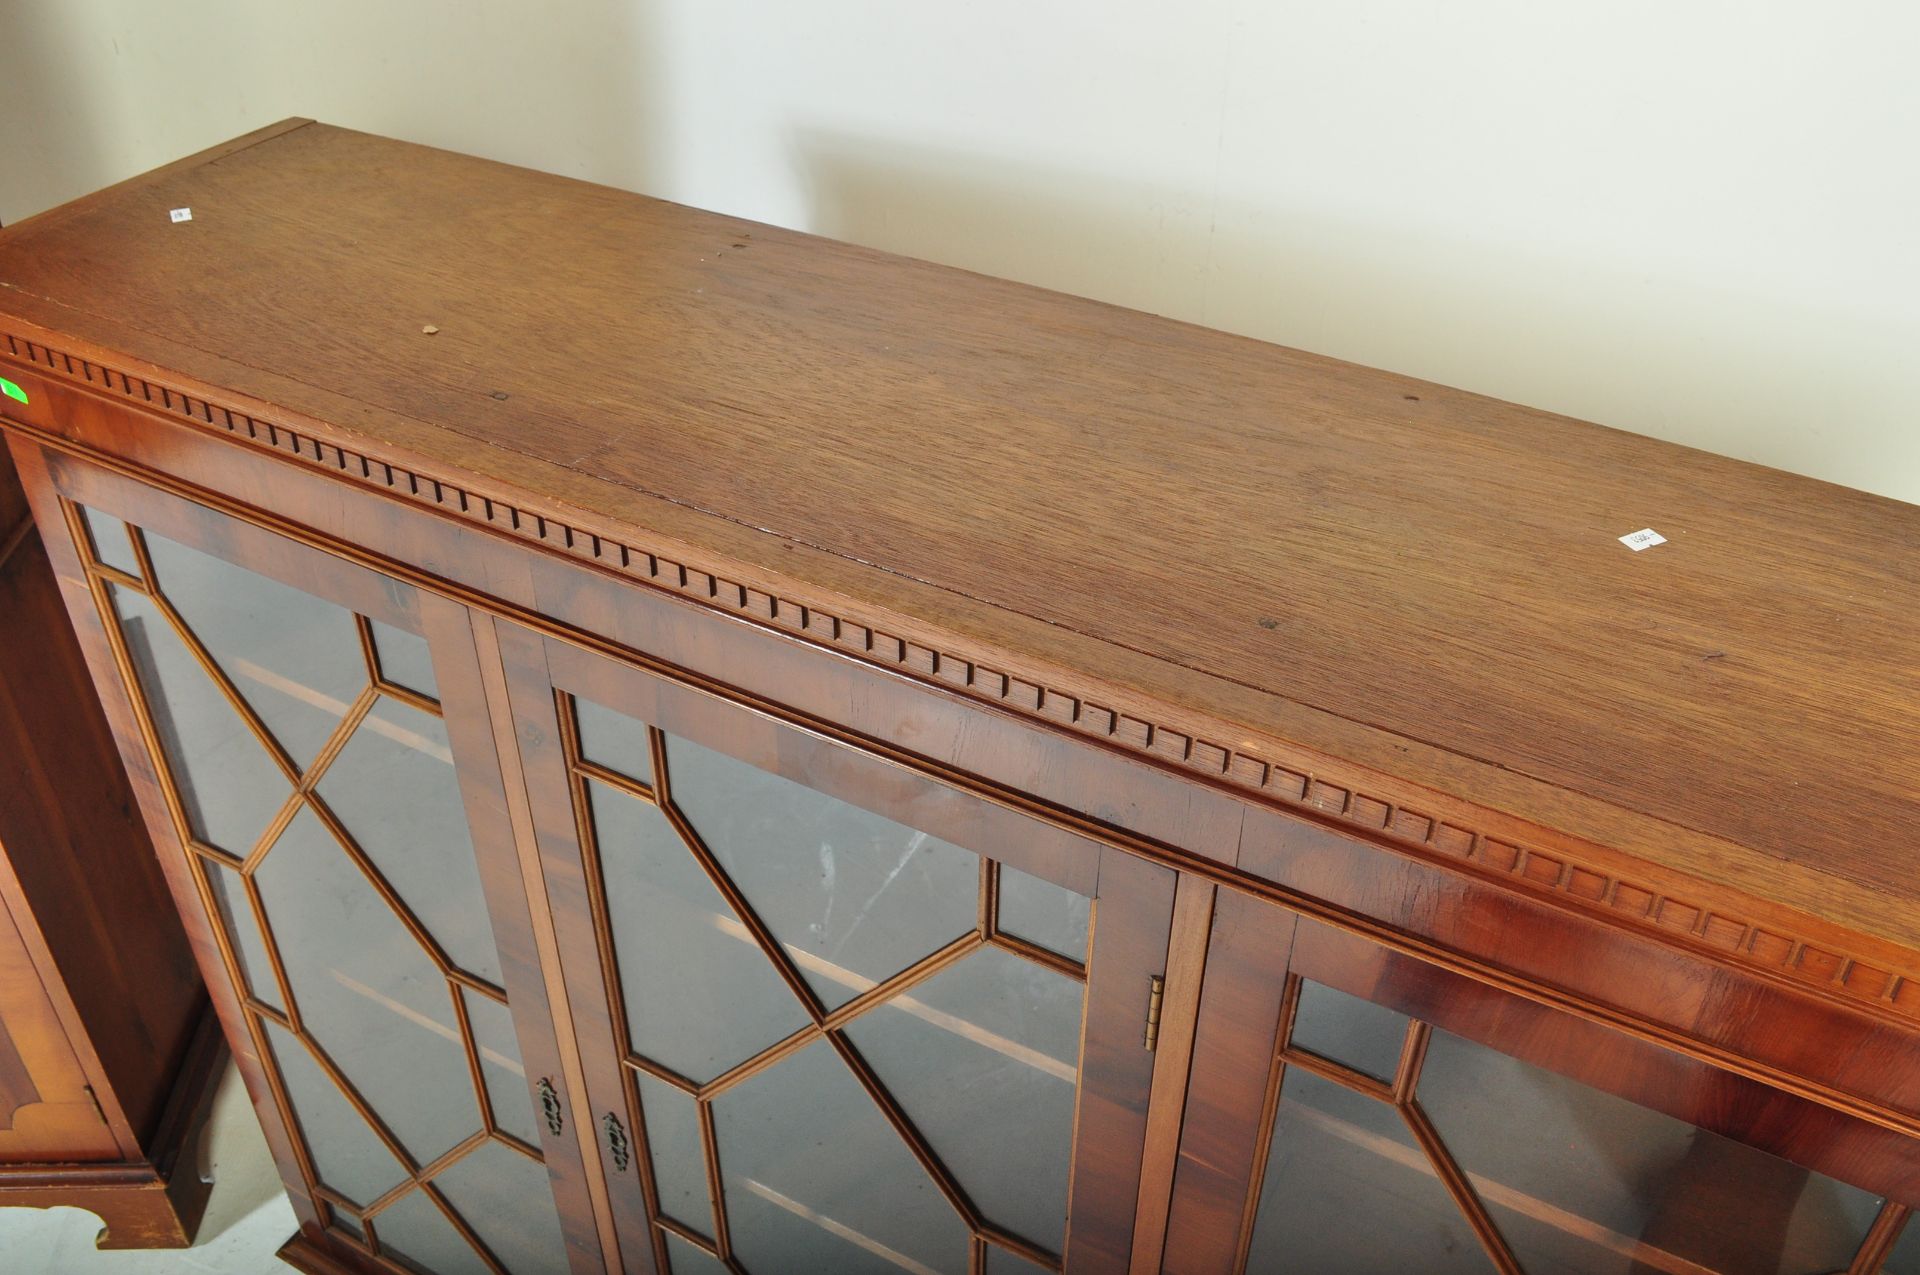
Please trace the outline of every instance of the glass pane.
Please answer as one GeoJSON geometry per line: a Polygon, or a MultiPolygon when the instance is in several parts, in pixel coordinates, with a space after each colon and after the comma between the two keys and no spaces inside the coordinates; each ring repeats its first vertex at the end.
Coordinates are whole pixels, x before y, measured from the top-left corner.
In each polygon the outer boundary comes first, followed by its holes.
{"type": "Polygon", "coordinates": [[[728,1268],[716,1258],[688,1243],[676,1235],[666,1232],[666,1243],[672,1275],[727,1275],[728,1268]]]}
{"type": "Polygon", "coordinates": [[[836,1007],[972,929],[977,922],[979,859],[973,854],[929,835],[676,737],[667,744],[673,798],[748,901],[780,940],[792,950],[806,980],[828,1007],[836,1007]]]}
{"type": "Polygon", "coordinates": [[[364,1242],[365,1238],[364,1228],[359,1218],[338,1205],[329,1203],[328,1208],[331,1227],[364,1242]]]}
{"type": "Polygon", "coordinates": [[[536,1149],[541,1145],[533,1103],[509,1008],[490,998],[463,988],[469,1021],[496,1125],[536,1149]]]}
{"type": "Polygon", "coordinates": [[[303,808],[270,850],[254,877],[277,939],[303,1025],[419,1163],[429,1163],[481,1127],[480,1114],[454,1012],[449,984],[311,810],[303,808]]]}
{"type": "Polygon", "coordinates": [[[491,1138],[440,1173],[433,1181],[454,1209],[511,1275],[562,1275],[569,1265],[546,1169],[533,1159],[491,1138]]]}
{"type": "Polygon", "coordinates": [[[1418,1271],[1435,1275],[1481,1275],[1495,1269],[1392,1106],[1362,1096],[1292,1066],[1286,1073],[1256,1216],[1247,1271],[1311,1272],[1315,1275],[1373,1275],[1385,1271],[1418,1271]]]}
{"type": "Polygon", "coordinates": [[[988,1245],[985,1267],[986,1275],[1052,1275],[1054,1268],[1040,1266],[1009,1251],[988,1245]]]}
{"type": "Polygon", "coordinates": [[[411,1266],[427,1275],[491,1275],[486,1263],[457,1230],[425,1192],[415,1189],[371,1219],[384,1253],[401,1256],[411,1266]]]}
{"type": "Polygon", "coordinates": [[[1290,1043],[1385,1081],[1393,1080],[1409,1023],[1406,1015],[1317,983],[1304,980],[1290,1043]]]}
{"type": "Polygon", "coordinates": [[[112,586],[110,594],[189,828],[196,838],[244,859],[291,793],[291,785],[254,735],[150,601],[138,593],[112,586]]]}
{"type": "Polygon", "coordinates": [[[681,838],[657,807],[591,780],[587,782],[624,1001],[634,1049],[649,1060],[701,1083],[780,1041],[808,1022],[800,1003],[724,900],[681,838]]]}
{"type": "Polygon", "coordinates": [[[968,1267],[969,1232],[828,1042],[820,1040],[716,1097],[714,1107],[720,1164],[734,1250],[748,1269],[759,1271],[832,1271],[855,1275],[898,1275],[902,1269],[964,1275],[968,1267]]]}
{"type": "Polygon", "coordinates": [[[399,1162],[298,1040],[291,1034],[270,1021],[261,1023],[269,1050],[281,1076],[321,1183],[364,1207],[399,1185],[407,1175],[399,1162]]]}
{"type": "Polygon", "coordinates": [[[637,1076],[649,1153],[652,1160],[661,1213],[703,1235],[712,1236],[712,1216],[696,1101],[689,1095],[644,1072],[637,1076]]]}
{"type": "Polygon", "coordinates": [[[503,980],[444,722],[434,715],[384,696],[367,715],[319,781],[319,795],[455,965],[497,986],[503,980]]]}
{"type": "Polygon", "coordinates": [[[90,508],[82,507],[81,513],[93,546],[94,560],[138,578],[143,575],[133,550],[126,526],[118,519],[90,508]]]}
{"type": "Polygon", "coordinates": [[[1484,1180],[1483,1194],[1523,1265],[1620,1273],[1690,1261],[1714,1270],[1794,1273],[1845,1268],[1870,1221],[1874,1204],[1871,1196],[1775,1157],[1444,1032],[1434,1032],[1419,1088],[1420,1100],[1463,1168],[1484,1180]]]}
{"type": "Polygon", "coordinates": [[[1920,1275],[1920,1220],[1909,1217],[1901,1236],[1882,1268],[1883,1275],[1920,1275]]]}
{"type": "MultiPolygon", "coordinates": [[[[1779,1232],[1779,1270],[1783,1275],[1844,1269],[1867,1232],[1879,1201],[1866,1192],[1774,1157],[1765,1158],[1774,1168],[1767,1176],[1776,1184],[1773,1194],[1786,1210],[1783,1232],[1779,1232]],[[1780,1190],[1783,1185],[1792,1189],[1791,1196],[1780,1190]]],[[[1728,1211],[1736,1214],[1756,1202],[1755,1180],[1749,1167],[1754,1151],[1748,1146],[1702,1132],[1701,1140],[1711,1139],[1720,1155],[1730,1161],[1737,1156],[1743,1167],[1731,1169],[1725,1178],[1744,1179],[1746,1190],[1734,1187],[1726,1193],[1728,1211]]],[[[1762,1252],[1773,1252],[1771,1242],[1762,1252]]],[[[1740,1228],[1724,1228],[1737,1234],[1740,1228]]]]}
{"type": "Polygon", "coordinates": [[[285,1011],[264,940],[239,875],[225,867],[201,858],[200,863],[215,900],[221,925],[232,941],[245,987],[256,999],[278,1010],[285,1011]]]}
{"type": "Polygon", "coordinates": [[[439,696],[428,645],[423,637],[372,619],[369,624],[381,677],[386,681],[437,700],[439,696]]]}
{"type": "Polygon", "coordinates": [[[158,587],[299,768],[311,761],[368,681],[352,613],[313,596],[151,533],[146,537],[158,587]]]}
{"type": "Polygon", "coordinates": [[[1090,898],[1004,865],[999,870],[998,929],[1082,963],[1086,961],[1091,905],[1090,898]]]}
{"type": "Polygon", "coordinates": [[[582,757],[649,786],[653,784],[654,778],[651,748],[647,725],[637,719],[609,710],[589,701],[576,698],[574,702],[582,757]]]}
{"type": "Polygon", "coordinates": [[[989,1221],[1056,1253],[1064,1243],[1083,993],[1082,983],[998,948],[986,947],[855,1020],[846,1032],[939,1158],[989,1221]]]}
{"type": "MultiPolygon", "coordinates": [[[[1774,1219],[1758,1220],[1751,1240],[1741,1233],[1740,1223],[1718,1213],[1729,1205],[1675,1198],[1668,1233],[1631,1237],[1597,1227],[1574,1212],[1561,1213],[1545,1208],[1502,1185],[1489,1183],[1485,1196],[1495,1222],[1530,1275],[1630,1275],[1671,1270],[1819,1275],[1843,1272],[1865,1231],[1863,1226],[1849,1243],[1837,1243],[1816,1214],[1798,1212],[1784,1233],[1774,1219]],[[1808,1222],[1821,1229],[1824,1239],[1806,1232],[1792,1233],[1808,1222]],[[1768,1254],[1757,1261],[1751,1259],[1758,1250],[1768,1254]]],[[[1745,1218],[1737,1201],[1730,1206],[1735,1218],[1745,1218]]]]}

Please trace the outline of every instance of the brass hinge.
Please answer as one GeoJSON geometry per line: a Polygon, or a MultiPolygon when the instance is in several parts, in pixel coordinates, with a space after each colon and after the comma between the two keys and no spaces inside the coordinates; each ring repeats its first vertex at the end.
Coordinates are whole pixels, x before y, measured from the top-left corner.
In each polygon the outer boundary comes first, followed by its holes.
{"type": "Polygon", "coordinates": [[[1156,1049],[1159,1033],[1165,982],[1164,975],[1153,975],[1149,981],[1149,994],[1144,1039],[1144,1047],[1150,1051],[1156,1049]]]}

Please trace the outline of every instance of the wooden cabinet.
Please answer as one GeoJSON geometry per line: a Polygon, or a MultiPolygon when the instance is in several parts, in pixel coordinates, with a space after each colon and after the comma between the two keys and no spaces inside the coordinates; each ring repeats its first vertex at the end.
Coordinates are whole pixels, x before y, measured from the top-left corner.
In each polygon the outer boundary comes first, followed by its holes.
{"type": "Polygon", "coordinates": [[[63,608],[59,591],[10,462],[0,454],[0,1206],[74,1206],[100,1216],[102,1248],[185,1247],[193,1238],[208,1191],[198,1161],[198,1135],[225,1057],[184,935],[168,904],[161,874],[63,608]]]}
{"type": "Polygon", "coordinates": [[[1899,832],[1920,803],[1912,722],[1915,511],[1399,379],[558,180],[295,121],[0,235],[0,370],[17,388],[0,415],[163,864],[302,1223],[282,1255],[306,1271],[1026,1271],[1907,1271],[1920,1259],[1920,926],[1899,832]],[[1607,538],[1547,563],[1541,544],[1587,536],[1604,500],[1669,535],[1652,559],[1607,538]],[[1823,797],[1792,786],[1846,741],[1867,759],[1823,797]],[[1790,525],[1765,552],[1725,547],[1757,503],[1790,525]],[[1378,441],[1399,446],[1391,501],[1356,485],[1378,441]],[[1632,618],[1600,633],[1576,625],[1602,589],[1632,618]],[[1664,503],[1660,466],[1685,468],[1699,512],[1664,503]],[[1400,632],[1463,607],[1478,595],[1483,626],[1400,632]],[[1532,547],[1491,542],[1495,515],[1532,527],[1532,547]],[[480,268],[506,244],[527,269],[508,283],[480,268]],[[1794,674],[1848,689],[1813,706],[1794,674]],[[1740,803],[1798,822],[1785,840],[1740,803]]]}

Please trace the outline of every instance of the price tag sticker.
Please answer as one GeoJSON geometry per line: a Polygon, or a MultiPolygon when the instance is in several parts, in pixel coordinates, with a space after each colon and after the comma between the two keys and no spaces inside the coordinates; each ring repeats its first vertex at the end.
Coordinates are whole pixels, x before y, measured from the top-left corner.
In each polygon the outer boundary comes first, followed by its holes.
{"type": "Polygon", "coordinates": [[[1666,538],[1650,527],[1618,537],[1619,541],[1636,553],[1667,542],[1666,538]]]}
{"type": "Polygon", "coordinates": [[[170,220],[174,223],[188,222],[192,220],[192,212],[190,208],[178,208],[170,211],[170,220]]]}

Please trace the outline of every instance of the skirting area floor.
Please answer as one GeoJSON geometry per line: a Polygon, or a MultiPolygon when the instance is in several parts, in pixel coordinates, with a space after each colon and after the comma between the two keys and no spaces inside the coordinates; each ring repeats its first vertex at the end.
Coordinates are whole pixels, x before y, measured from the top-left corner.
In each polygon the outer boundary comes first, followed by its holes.
{"type": "Polygon", "coordinates": [[[186,1250],[100,1252],[93,1245],[101,1224],[95,1215],[76,1209],[0,1209],[0,1271],[10,1275],[271,1275],[292,1270],[276,1260],[273,1254],[295,1229],[294,1217],[238,1075],[230,1062],[218,1088],[201,1153],[202,1170],[215,1182],[195,1245],[186,1250]]]}

